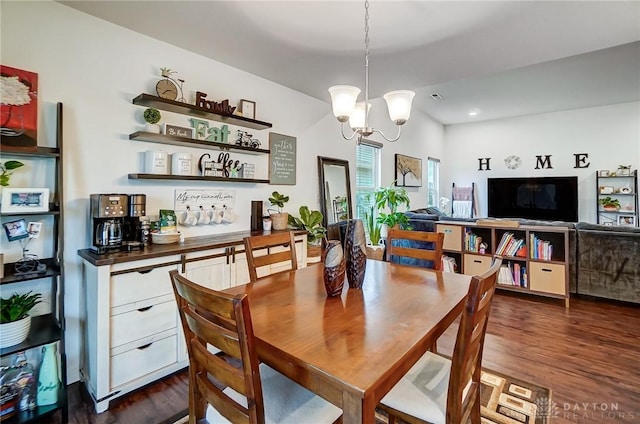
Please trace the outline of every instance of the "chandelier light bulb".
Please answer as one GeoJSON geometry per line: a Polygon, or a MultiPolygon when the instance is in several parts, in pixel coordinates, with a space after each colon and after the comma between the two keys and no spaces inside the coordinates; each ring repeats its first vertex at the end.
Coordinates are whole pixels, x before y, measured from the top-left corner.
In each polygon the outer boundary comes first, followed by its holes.
{"type": "Polygon", "coordinates": [[[397,125],[403,125],[409,119],[411,111],[412,101],[415,95],[414,91],[406,90],[397,90],[385,94],[384,98],[387,104],[390,119],[397,125]]]}
{"type": "MultiPolygon", "coordinates": [[[[349,124],[352,130],[362,129],[366,127],[365,118],[365,102],[359,102],[355,104],[355,107],[349,119],[349,124]]],[[[371,103],[368,103],[367,114],[371,107],[371,103]]]]}
{"type": "Polygon", "coordinates": [[[346,122],[354,111],[357,98],[361,91],[360,89],[354,86],[343,85],[339,85],[328,88],[328,90],[331,96],[334,116],[341,122],[346,122]]]}

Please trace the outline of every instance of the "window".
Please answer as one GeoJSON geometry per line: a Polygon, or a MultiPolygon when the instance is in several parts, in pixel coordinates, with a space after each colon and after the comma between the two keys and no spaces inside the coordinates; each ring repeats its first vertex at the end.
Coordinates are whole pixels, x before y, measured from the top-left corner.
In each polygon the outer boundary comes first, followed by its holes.
{"type": "Polygon", "coordinates": [[[363,140],[356,148],[356,205],[355,218],[364,219],[364,211],[369,205],[366,201],[367,194],[373,192],[374,189],[380,186],[380,152],[381,144],[367,140],[363,140]]]}
{"type": "Polygon", "coordinates": [[[427,206],[432,207],[439,207],[439,200],[440,196],[439,187],[439,166],[440,162],[439,159],[428,157],[427,162],[427,206]]]}

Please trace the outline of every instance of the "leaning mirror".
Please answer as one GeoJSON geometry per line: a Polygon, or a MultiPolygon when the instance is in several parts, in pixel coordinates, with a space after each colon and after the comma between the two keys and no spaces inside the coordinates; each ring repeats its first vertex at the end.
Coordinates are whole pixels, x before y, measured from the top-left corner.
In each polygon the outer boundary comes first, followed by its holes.
{"type": "Polygon", "coordinates": [[[349,165],[349,161],[318,156],[318,166],[320,190],[321,202],[321,211],[324,217],[324,223],[325,227],[347,220],[352,218],[352,210],[350,186],[349,165]]]}

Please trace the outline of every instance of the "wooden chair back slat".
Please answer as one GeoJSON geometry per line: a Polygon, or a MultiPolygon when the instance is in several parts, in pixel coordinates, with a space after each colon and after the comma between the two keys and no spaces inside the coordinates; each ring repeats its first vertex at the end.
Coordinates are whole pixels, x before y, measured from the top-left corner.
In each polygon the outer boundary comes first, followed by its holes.
{"type": "Polygon", "coordinates": [[[233,296],[198,285],[173,270],[170,274],[189,354],[189,408],[190,422],[197,422],[205,417],[207,404],[211,404],[225,418],[234,423],[260,424],[264,423],[264,404],[259,369],[259,362],[254,345],[253,327],[246,294],[233,296]],[[246,397],[246,407],[223,392],[226,386],[246,397]],[[208,343],[221,351],[218,355],[210,352],[207,347],[208,343]]]}
{"type": "Polygon", "coordinates": [[[482,275],[472,277],[467,299],[460,323],[452,358],[451,371],[447,400],[447,422],[466,422],[471,416],[472,422],[480,422],[479,385],[481,369],[481,363],[483,347],[491,304],[495,290],[498,272],[502,263],[502,258],[497,257],[488,271],[482,275]],[[464,390],[469,386],[465,395],[464,390]]]}
{"type": "Polygon", "coordinates": [[[440,270],[443,251],[444,233],[404,230],[392,228],[388,232],[386,244],[386,257],[389,262],[392,256],[406,257],[411,258],[432,261],[433,265],[433,269],[440,270]],[[417,248],[402,246],[395,246],[393,240],[406,240],[416,242],[432,243],[434,250],[429,250],[425,248],[417,248]]]}
{"type": "Polygon", "coordinates": [[[249,273],[252,282],[258,280],[257,269],[261,267],[278,263],[290,261],[292,271],[297,269],[297,259],[295,245],[295,241],[293,232],[284,232],[267,235],[244,237],[244,243],[249,273]],[[255,251],[267,249],[267,254],[256,255],[255,251]],[[281,246],[289,249],[285,251],[278,250],[271,252],[281,246]]]}

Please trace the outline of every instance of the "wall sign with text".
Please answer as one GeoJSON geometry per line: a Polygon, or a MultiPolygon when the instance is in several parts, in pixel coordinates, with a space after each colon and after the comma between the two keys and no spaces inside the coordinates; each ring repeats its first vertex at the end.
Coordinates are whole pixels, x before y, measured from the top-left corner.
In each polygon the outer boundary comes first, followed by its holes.
{"type": "Polygon", "coordinates": [[[296,185],[296,139],[295,137],[274,133],[269,133],[270,158],[269,162],[269,176],[270,184],[292,185],[296,185]]]}

